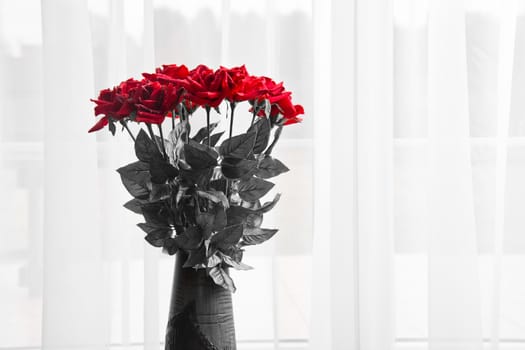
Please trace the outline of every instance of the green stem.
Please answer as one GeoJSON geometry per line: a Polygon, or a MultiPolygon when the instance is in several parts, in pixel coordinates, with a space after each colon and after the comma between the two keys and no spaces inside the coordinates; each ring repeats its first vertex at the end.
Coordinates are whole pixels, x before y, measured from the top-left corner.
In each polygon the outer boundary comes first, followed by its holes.
{"type": "Polygon", "coordinates": [[[146,123],[147,128],[151,138],[156,146],[160,154],[161,153],[162,155],[162,152],[156,140],[156,138],[151,125],[150,123],[146,123]]]}
{"type": "Polygon", "coordinates": [[[122,124],[127,131],[134,142],[136,141],[136,139],[127,125],[127,123],[126,122],[122,122],[122,124]]]}
{"type": "Polygon", "coordinates": [[[164,143],[164,139],[163,132],[161,125],[162,124],[157,124],[158,127],[161,140],[162,152],[166,160],[168,158],[164,143]]]}
{"type": "Polygon", "coordinates": [[[210,120],[210,107],[208,106],[205,107],[206,111],[206,115],[207,121],[206,119],[207,125],[207,131],[208,137],[207,141],[208,147],[211,147],[211,143],[210,120]]]}
{"type": "Polygon", "coordinates": [[[234,112],[235,106],[236,106],[234,102],[232,102],[230,103],[231,111],[230,128],[229,132],[229,136],[231,139],[233,132],[233,128],[234,116],[234,112]]]}

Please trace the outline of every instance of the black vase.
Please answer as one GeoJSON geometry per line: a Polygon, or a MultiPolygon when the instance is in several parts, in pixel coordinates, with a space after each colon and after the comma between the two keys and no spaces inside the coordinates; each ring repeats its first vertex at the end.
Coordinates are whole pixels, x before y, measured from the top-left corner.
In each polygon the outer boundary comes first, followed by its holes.
{"type": "Polygon", "coordinates": [[[166,338],[165,350],[236,350],[236,344],[231,292],[215,284],[207,274],[205,269],[183,268],[184,261],[188,258],[186,254],[180,251],[176,254],[174,276],[166,338]]]}

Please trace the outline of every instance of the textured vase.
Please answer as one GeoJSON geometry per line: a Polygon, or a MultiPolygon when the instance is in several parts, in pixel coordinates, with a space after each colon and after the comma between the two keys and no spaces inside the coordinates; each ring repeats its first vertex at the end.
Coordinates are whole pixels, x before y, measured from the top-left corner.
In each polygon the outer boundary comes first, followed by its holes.
{"type": "Polygon", "coordinates": [[[182,268],[187,255],[180,251],[176,255],[172,292],[166,338],[165,350],[236,350],[236,345],[231,292],[215,284],[207,274],[205,269],[182,268]]]}

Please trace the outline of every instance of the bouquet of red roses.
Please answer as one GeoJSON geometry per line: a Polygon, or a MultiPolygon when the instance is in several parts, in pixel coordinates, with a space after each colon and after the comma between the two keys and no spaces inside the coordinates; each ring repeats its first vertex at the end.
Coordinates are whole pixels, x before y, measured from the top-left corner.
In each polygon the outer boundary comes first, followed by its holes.
{"type": "Polygon", "coordinates": [[[118,123],[129,133],[134,142],[137,161],[118,169],[124,186],[134,198],[124,205],[128,209],[143,216],[145,222],[137,225],[146,233],[145,239],[153,246],[160,247],[170,255],[182,250],[187,257],[183,266],[205,270],[215,283],[231,291],[236,289],[227,271],[227,267],[243,270],[251,268],[242,262],[244,247],[261,243],[272,237],[278,230],[261,228],[263,215],[274,207],[280,198],[278,194],[270,201],[263,203],[259,200],[275,186],[268,179],[287,171],[287,167],[271,154],[284,126],[300,122],[299,116],[304,112],[302,106],[293,104],[290,92],[270,78],[249,75],[245,67],[211,69],[201,64],[190,71],[183,65],[165,65],[152,74],[144,73],[142,80],[129,79],[110,89],[103,89],[96,100],[95,115],[103,115],[89,131],[93,132],[106,127],[114,134],[118,123]],[[251,125],[245,133],[232,135],[235,108],[246,100],[252,115],[251,125]],[[218,145],[225,132],[213,132],[219,123],[209,123],[212,110],[218,112],[220,104],[226,104],[229,111],[229,135],[218,145]],[[206,126],[194,133],[190,132],[192,115],[199,107],[206,111],[206,126]],[[135,136],[127,125],[131,122],[144,123],[147,131],[143,129],[135,136]]]}

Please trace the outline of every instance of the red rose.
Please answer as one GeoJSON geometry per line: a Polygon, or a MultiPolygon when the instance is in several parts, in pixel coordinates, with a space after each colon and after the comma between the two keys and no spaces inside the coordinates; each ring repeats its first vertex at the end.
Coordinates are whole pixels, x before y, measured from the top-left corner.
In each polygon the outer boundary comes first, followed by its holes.
{"type": "Polygon", "coordinates": [[[171,83],[176,85],[180,84],[181,80],[186,78],[189,74],[188,68],[184,65],[179,66],[174,64],[170,65],[163,65],[162,68],[156,68],[156,72],[152,74],[150,73],[143,73],[143,76],[150,81],[159,81],[165,83],[171,83]]]}
{"type": "Polygon", "coordinates": [[[237,102],[249,100],[253,100],[258,99],[262,92],[265,88],[263,80],[261,78],[253,76],[247,76],[237,84],[234,90],[231,94],[231,100],[237,102]]]}
{"type": "Polygon", "coordinates": [[[222,80],[225,80],[224,72],[220,72],[216,75],[214,71],[204,65],[198,65],[195,69],[191,70],[188,77],[181,81],[181,85],[185,88],[186,92],[185,98],[191,102],[200,106],[216,107],[221,103],[225,96],[222,87],[222,80]]]}
{"type": "Polygon", "coordinates": [[[134,103],[130,95],[143,83],[133,79],[128,79],[112,89],[107,89],[101,90],[97,99],[90,100],[96,103],[94,110],[96,115],[105,115],[88,131],[91,132],[96,131],[101,129],[108,124],[110,118],[114,120],[121,120],[127,117],[136,110],[134,103]]]}
{"type": "Polygon", "coordinates": [[[152,82],[148,82],[135,91],[134,100],[137,110],[137,115],[134,121],[158,124],[162,123],[167,114],[172,111],[181,100],[182,92],[180,88],[178,89],[171,83],[164,85],[157,81],[152,82]]]}

